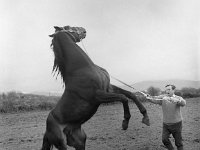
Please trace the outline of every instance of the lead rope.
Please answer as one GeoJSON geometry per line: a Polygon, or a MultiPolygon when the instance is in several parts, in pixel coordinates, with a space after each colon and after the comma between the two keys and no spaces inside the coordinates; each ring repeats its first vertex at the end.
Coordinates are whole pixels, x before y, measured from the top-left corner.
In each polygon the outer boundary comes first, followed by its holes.
{"type": "Polygon", "coordinates": [[[136,90],[135,91],[140,93],[146,97],[149,95],[145,93],[136,89],[132,86],[128,84],[127,84],[124,82],[116,78],[111,75],[110,75],[112,78],[125,85],[131,88],[132,89],[136,90]]]}

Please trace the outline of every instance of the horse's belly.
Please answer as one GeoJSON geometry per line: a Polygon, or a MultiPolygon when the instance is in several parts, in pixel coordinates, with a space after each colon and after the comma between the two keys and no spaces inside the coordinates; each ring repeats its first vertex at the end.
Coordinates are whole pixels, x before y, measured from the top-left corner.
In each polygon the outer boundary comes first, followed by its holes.
{"type": "Polygon", "coordinates": [[[67,123],[81,123],[81,124],[85,122],[91,118],[94,115],[98,108],[98,105],[92,105],[87,102],[86,102],[83,100],[79,100],[78,104],[77,102],[70,101],[72,102],[70,104],[69,102],[66,104],[58,104],[53,111],[56,117],[59,121],[59,122],[64,124],[67,123]]]}

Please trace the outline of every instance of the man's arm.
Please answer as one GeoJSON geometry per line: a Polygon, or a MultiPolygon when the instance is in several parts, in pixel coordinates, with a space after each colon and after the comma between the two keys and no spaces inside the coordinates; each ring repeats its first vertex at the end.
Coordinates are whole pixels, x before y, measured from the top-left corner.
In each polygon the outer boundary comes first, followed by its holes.
{"type": "Polygon", "coordinates": [[[182,107],[186,105],[186,100],[185,100],[181,97],[179,96],[177,96],[174,98],[173,99],[178,106],[182,106],[182,107]]]}
{"type": "Polygon", "coordinates": [[[165,95],[167,94],[161,94],[163,95],[156,96],[152,96],[153,98],[158,99],[162,99],[167,96],[165,95]]]}
{"type": "Polygon", "coordinates": [[[162,100],[156,98],[158,97],[153,98],[155,97],[153,97],[147,96],[146,99],[150,102],[156,104],[162,105],[162,100]]]}

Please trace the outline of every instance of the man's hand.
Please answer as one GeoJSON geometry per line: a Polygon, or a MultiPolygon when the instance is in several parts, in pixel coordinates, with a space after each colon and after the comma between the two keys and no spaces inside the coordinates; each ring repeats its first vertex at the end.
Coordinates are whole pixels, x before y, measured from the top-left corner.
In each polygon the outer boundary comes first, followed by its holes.
{"type": "Polygon", "coordinates": [[[152,96],[151,96],[148,94],[147,93],[145,97],[147,98],[145,99],[152,100],[153,99],[152,96]]]}
{"type": "Polygon", "coordinates": [[[164,99],[162,100],[170,101],[171,103],[171,101],[170,97],[166,96],[162,98],[164,99]]]}
{"type": "Polygon", "coordinates": [[[166,97],[165,100],[167,100],[172,103],[177,104],[178,104],[182,101],[180,99],[173,97],[166,97]]]}

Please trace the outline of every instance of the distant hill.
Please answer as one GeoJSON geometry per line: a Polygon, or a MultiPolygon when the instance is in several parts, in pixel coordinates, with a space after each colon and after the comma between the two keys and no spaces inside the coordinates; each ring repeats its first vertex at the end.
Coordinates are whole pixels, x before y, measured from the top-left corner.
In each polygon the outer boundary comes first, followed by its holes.
{"type": "MultiPolygon", "coordinates": [[[[196,81],[184,80],[159,80],[155,81],[144,81],[136,83],[131,85],[132,86],[136,89],[139,90],[145,90],[149,88],[151,86],[158,88],[161,88],[159,89],[164,90],[165,85],[170,84],[174,84],[176,87],[176,89],[182,89],[183,87],[187,87],[196,88],[196,89],[200,88],[200,81],[196,81]]],[[[128,90],[132,90],[126,86],[122,85],[124,86],[121,86],[122,88],[128,90]]]]}

